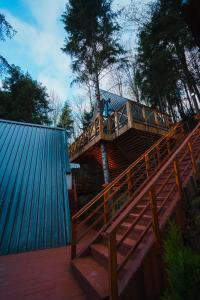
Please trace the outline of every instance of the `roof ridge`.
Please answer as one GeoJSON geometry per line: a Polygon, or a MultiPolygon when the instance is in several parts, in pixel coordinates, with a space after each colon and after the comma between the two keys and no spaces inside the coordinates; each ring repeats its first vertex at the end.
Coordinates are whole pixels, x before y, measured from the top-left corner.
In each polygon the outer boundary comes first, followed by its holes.
{"type": "Polygon", "coordinates": [[[0,122],[8,123],[12,124],[21,125],[35,127],[39,127],[48,129],[57,130],[65,131],[65,129],[60,127],[53,127],[45,125],[31,123],[25,122],[16,121],[3,119],[0,119],[0,122]]]}

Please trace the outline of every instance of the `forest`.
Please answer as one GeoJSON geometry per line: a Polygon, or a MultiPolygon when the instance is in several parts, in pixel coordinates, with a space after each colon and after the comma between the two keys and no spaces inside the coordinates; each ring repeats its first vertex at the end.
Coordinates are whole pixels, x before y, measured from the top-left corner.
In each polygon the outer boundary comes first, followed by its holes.
{"type": "MultiPolygon", "coordinates": [[[[94,111],[97,107],[101,111],[102,103],[100,93],[102,87],[107,90],[157,109],[170,115],[174,122],[186,118],[195,112],[199,113],[200,87],[200,54],[198,44],[188,27],[181,13],[181,0],[162,0],[139,2],[132,0],[125,6],[114,6],[115,1],[84,1],[84,7],[77,1],[68,1],[66,8],[61,17],[60,26],[64,28],[66,33],[61,51],[71,57],[73,77],[72,85],[75,90],[81,89],[85,91],[82,96],[78,96],[61,103],[54,91],[49,92],[41,83],[33,79],[29,73],[22,70],[17,66],[12,65],[0,54],[0,73],[1,77],[0,100],[0,118],[68,128],[69,134],[73,139],[90,124],[94,111]]],[[[6,19],[4,15],[0,13],[0,40],[2,44],[9,39],[14,39],[18,33],[6,19]]]]}

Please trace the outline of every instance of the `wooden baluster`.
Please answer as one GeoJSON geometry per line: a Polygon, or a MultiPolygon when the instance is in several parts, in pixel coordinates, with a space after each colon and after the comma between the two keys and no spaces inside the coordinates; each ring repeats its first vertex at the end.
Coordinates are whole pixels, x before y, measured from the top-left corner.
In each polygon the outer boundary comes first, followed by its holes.
{"type": "Polygon", "coordinates": [[[108,134],[112,134],[112,120],[110,116],[108,119],[108,134]]]}
{"type": "Polygon", "coordinates": [[[105,192],[104,195],[104,223],[107,224],[109,220],[109,212],[108,197],[108,192],[105,192]]]}
{"type": "Polygon", "coordinates": [[[160,247],[161,244],[161,238],[160,233],[159,222],[157,208],[157,202],[156,195],[154,187],[153,186],[149,192],[150,201],[152,213],[152,222],[154,234],[157,242],[160,247]]]}
{"type": "Polygon", "coordinates": [[[174,160],[173,164],[175,176],[176,178],[176,182],[180,196],[182,199],[183,197],[183,192],[181,179],[180,174],[178,163],[178,162],[177,158],[176,160],[174,160]]]}
{"type": "Polygon", "coordinates": [[[95,119],[94,124],[94,135],[97,136],[98,135],[97,130],[97,121],[95,119]]]}
{"type": "Polygon", "coordinates": [[[193,147],[191,142],[188,142],[188,146],[191,158],[192,163],[193,171],[195,175],[198,175],[198,170],[196,160],[194,154],[193,147]]]}
{"type": "Polygon", "coordinates": [[[77,221],[72,219],[72,234],[71,249],[71,259],[74,259],[76,257],[76,253],[77,237],[77,221]]]}
{"type": "Polygon", "coordinates": [[[116,239],[116,231],[113,231],[108,237],[108,242],[109,260],[109,300],[115,300],[119,299],[118,296],[118,288],[117,269],[117,258],[116,239]]]}
{"type": "Polygon", "coordinates": [[[150,175],[150,163],[148,155],[145,155],[145,161],[146,169],[147,177],[151,176],[150,175]]]}
{"type": "Polygon", "coordinates": [[[154,111],[154,117],[155,123],[158,127],[160,125],[158,119],[157,113],[158,112],[154,111]]]}
{"type": "Polygon", "coordinates": [[[130,199],[132,195],[132,189],[133,187],[131,175],[131,171],[128,171],[127,176],[128,191],[128,195],[130,199]]]}
{"type": "Polygon", "coordinates": [[[119,121],[118,114],[116,111],[114,114],[115,128],[115,132],[118,137],[119,125],[119,121]]]}

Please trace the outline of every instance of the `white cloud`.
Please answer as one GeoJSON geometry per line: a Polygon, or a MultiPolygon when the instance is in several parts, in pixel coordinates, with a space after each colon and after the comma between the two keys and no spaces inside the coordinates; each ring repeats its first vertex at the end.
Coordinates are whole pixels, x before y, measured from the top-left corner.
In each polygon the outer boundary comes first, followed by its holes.
{"type": "Polygon", "coordinates": [[[28,23],[6,11],[4,13],[9,21],[17,31],[17,33],[13,40],[9,42],[13,52],[13,57],[17,56],[24,60],[28,61],[27,68],[30,72],[32,67],[37,78],[36,79],[43,83],[50,90],[54,89],[57,94],[60,95],[62,101],[66,100],[66,98],[72,94],[70,87],[70,80],[72,80],[72,73],[70,67],[70,58],[65,55],[61,50],[63,43],[65,34],[62,23],[60,22],[60,18],[65,6],[65,0],[50,1],[42,0],[44,1],[33,0],[35,1],[27,0],[23,0],[35,21],[34,25],[28,23]]]}
{"type": "MultiPolygon", "coordinates": [[[[6,11],[4,13],[9,21],[17,31],[17,35],[12,40],[8,42],[12,50],[9,49],[12,57],[18,56],[18,63],[26,61],[27,70],[33,73],[37,80],[46,85],[49,91],[54,90],[60,97],[62,101],[73,97],[73,95],[84,94],[84,89],[80,89],[78,86],[71,89],[70,84],[73,78],[72,72],[70,66],[70,58],[61,51],[66,33],[63,28],[63,24],[60,20],[66,4],[67,0],[21,0],[24,4],[33,21],[35,22],[28,23],[6,11]]],[[[131,0],[115,0],[114,5],[121,6],[128,4],[131,0]]]]}

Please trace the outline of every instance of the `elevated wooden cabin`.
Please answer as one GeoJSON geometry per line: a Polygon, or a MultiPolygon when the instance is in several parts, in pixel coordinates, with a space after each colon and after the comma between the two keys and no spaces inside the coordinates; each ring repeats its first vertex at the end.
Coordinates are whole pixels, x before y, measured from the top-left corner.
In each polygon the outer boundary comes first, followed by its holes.
{"type": "Polygon", "coordinates": [[[105,143],[107,151],[110,175],[112,180],[118,175],[143,153],[157,140],[168,131],[171,125],[171,120],[169,116],[151,108],[133,101],[108,92],[102,91],[102,98],[107,99],[109,105],[108,109],[112,110],[108,118],[97,113],[92,123],[70,146],[69,151],[70,161],[78,163],[81,165],[80,171],[76,173],[77,188],[79,197],[83,196],[85,201],[99,191],[104,183],[103,177],[100,144],[101,140],[105,143]]]}

